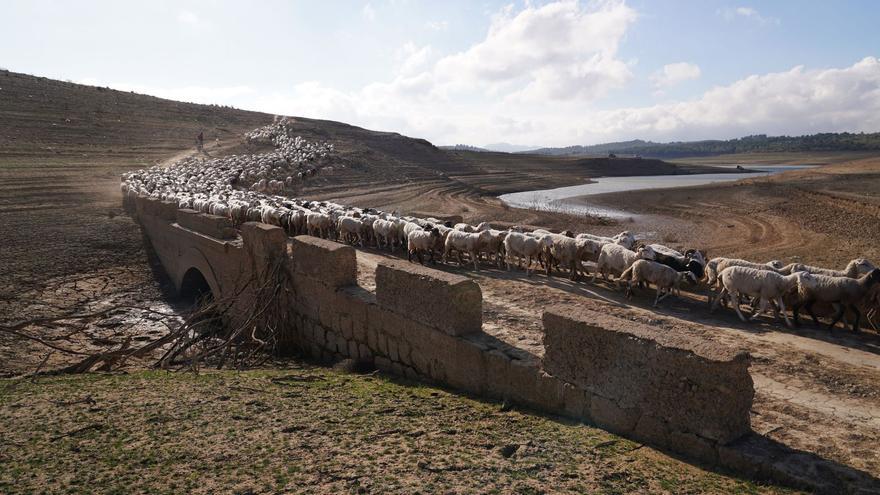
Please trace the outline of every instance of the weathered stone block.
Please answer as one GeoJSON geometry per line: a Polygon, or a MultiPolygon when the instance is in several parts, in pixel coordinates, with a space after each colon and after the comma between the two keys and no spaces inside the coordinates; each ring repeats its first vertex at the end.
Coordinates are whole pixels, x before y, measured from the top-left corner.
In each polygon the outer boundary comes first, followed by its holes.
{"type": "Polygon", "coordinates": [[[398,345],[396,340],[391,338],[386,338],[387,342],[388,354],[389,358],[393,361],[400,361],[400,358],[398,349],[398,345]]]}
{"type": "Polygon", "coordinates": [[[482,394],[486,389],[486,378],[487,374],[484,353],[477,347],[464,340],[439,333],[434,332],[431,344],[421,351],[427,355],[431,363],[430,376],[439,382],[446,383],[455,388],[477,394],[482,394]]]}
{"type": "Polygon", "coordinates": [[[637,439],[643,442],[656,445],[669,445],[669,434],[668,425],[664,422],[655,418],[649,414],[643,414],[638,420],[633,431],[633,436],[637,439]]]}
{"type": "Polygon", "coordinates": [[[198,211],[186,209],[177,210],[176,216],[177,222],[180,226],[199,233],[219,239],[228,239],[233,238],[237,235],[229,219],[224,217],[200,213],[198,211]]]}
{"type": "Polygon", "coordinates": [[[373,361],[373,354],[365,344],[361,343],[358,346],[359,356],[361,360],[368,361],[373,361]]]}
{"type": "Polygon", "coordinates": [[[163,201],[160,208],[159,215],[161,219],[171,222],[177,222],[177,216],[178,206],[176,202],[170,201],[163,201]]]}
{"type": "Polygon", "coordinates": [[[634,409],[669,424],[670,430],[685,432],[722,443],[733,440],[750,431],[749,413],[754,395],[753,383],[748,371],[750,358],[747,353],[716,344],[694,334],[673,332],[587,310],[563,309],[544,312],[544,347],[543,367],[546,371],[576,386],[612,400],[620,410],[634,409]]]}
{"type": "Polygon", "coordinates": [[[326,240],[309,236],[297,236],[292,241],[292,256],[294,273],[304,275],[320,281],[330,287],[335,288],[351,285],[356,285],[357,275],[356,253],[352,247],[326,240]]]}
{"type": "Polygon", "coordinates": [[[718,454],[715,443],[704,438],[699,437],[690,433],[671,431],[668,436],[668,446],[674,451],[679,452],[708,463],[713,464],[718,463],[718,454]]]}
{"type": "Polygon", "coordinates": [[[378,305],[451,335],[463,335],[481,330],[482,316],[482,295],[479,286],[468,278],[402,262],[389,260],[380,262],[376,271],[376,294],[378,305]]]}
{"type": "Polygon", "coordinates": [[[391,361],[383,356],[377,356],[374,361],[377,368],[383,371],[391,372],[391,361]]]}
{"type": "Polygon", "coordinates": [[[602,427],[614,432],[622,434],[630,434],[633,430],[639,417],[639,411],[636,409],[625,409],[620,407],[613,401],[601,396],[593,395],[591,398],[590,415],[593,421],[602,427]]]}
{"type": "Polygon", "coordinates": [[[567,415],[574,418],[587,420],[591,419],[589,415],[590,405],[588,398],[588,393],[568,383],[563,383],[563,394],[564,410],[567,415]]]}

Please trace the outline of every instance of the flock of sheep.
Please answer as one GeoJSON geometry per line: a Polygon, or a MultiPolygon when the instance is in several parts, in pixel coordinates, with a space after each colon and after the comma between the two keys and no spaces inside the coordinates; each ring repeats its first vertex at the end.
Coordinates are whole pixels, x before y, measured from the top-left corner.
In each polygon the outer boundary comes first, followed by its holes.
{"type": "Polygon", "coordinates": [[[300,137],[291,137],[287,121],[282,120],[250,132],[245,135],[248,144],[272,144],[276,149],[265,153],[230,155],[218,158],[187,157],[168,167],[159,166],[124,174],[122,180],[122,192],[130,197],[142,195],[161,200],[177,202],[180,208],[192,209],[221,216],[234,216],[241,222],[245,212],[251,207],[267,201],[267,194],[278,194],[329,168],[321,163],[334,151],[332,143],[311,143],[300,137]]]}
{"type": "Polygon", "coordinates": [[[229,156],[210,160],[187,159],[167,168],[156,167],[124,175],[121,189],[130,197],[141,195],[176,203],[180,207],[229,218],[236,227],[246,221],[256,221],[283,227],[289,236],[306,234],[362,246],[406,250],[408,259],[451,261],[472,264],[477,271],[484,262],[509,270],[515,265],[529,275],[539,266],[549,277],[555,270],[567,273],[571,281],[590,274],[587,262],[596,263],[591,278],[615,276],[618,288],[625,283],[628,298],[636,286],[655,285],[654,306],[671,294],[680,292],[681,283],[706,283],[713,312],[719,304],[730,304],[744,322],[741,304],[752,304],[752,320],[771,309],[791,327],[786,308],[791,308],[796,325],[800,308],[807,310],[818,325],[813,305],[831,305],[836,313],[829,329],[850,311],[855,315],[852,330],[858,330],[862,311],[875,312],[880,303],[880,271],[866,259],[853,260],[843,271],[831,270],[797,263],[786,265],[777,261],[760,264],[739,259],[719,258],[707,260],[702,252],[691,248],[683,253],[660,244],[637,244],[635,235],[626,231],[611,237],[569,232],[555,233],[540,229],[528,231],[520,226],[498,231],[485,222],[475,226],[445,222],[435,218],[421,218],[331,203],[300,200],[276,195],[317,170],[316,164],[333,152],[333,145],[309,143],[299,137],[291,138],[284,120],[246,134],[249,142],[272,143],[276,149],[270,153],[229,156]]]}

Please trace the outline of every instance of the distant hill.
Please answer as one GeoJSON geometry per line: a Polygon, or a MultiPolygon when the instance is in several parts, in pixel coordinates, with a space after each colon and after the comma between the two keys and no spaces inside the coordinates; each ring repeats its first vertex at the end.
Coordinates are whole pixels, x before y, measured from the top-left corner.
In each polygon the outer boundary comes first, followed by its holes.
{"type": "Polygon", "coordinates": [[[483,148],[493,151],[515,153],[529,152],[537,149],[541,146],[534,146],[520,145],[512,144],[504,142],[496,143],[486,144],[483,148]]]}
{"type": "Polygon", "coordinates": [[[457,144],[455,145],[445,145],[439,146],[440,149],[452,151],[462,151],[485,152],[489,152],[490,150],[480,147],[462,144],[457,144]]]}
{"type": "Polygon", "coordinates": [[[533,154],[569,156],[622,155],[635,155],[647,157],[668,158],[744,153],[767,152],[806,152],[829,151],[880,151],[880,133],[824,133],[800,136],[778,136],[756,135],[728,140],[712,140],[662,143],[640,140],[636,140],[587,146],[573,146],[557,148],[542,148],[527,153],[533,154]]]}

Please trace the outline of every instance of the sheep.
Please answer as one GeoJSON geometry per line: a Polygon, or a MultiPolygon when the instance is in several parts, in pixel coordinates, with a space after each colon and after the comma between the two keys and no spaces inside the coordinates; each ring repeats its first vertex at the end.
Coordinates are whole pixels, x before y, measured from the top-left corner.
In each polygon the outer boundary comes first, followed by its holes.
{"type": "MultiPolygon", "coordinates": [[[[876,268],[856,279],[847,277],[835,277],[818,274],[809,274],[809,282],[799,289],[800,303],[793,308],[793,318],[798,324],[798,312],[801,306],[809,312],[815,324],[819,325],[818,319],[811,309],[815,302],[827,302],[837,305],[837,313],[828,327],[829,332],[843,318],[847,308],[855,312],[855,320],[852,327],[853,332],[858,332],[861,316],[858,305],[870,292],[873,286],[880,281],[880,270],[876,268]]],[[[792,276],[801,275],[808,272],[795,272],[792,276]]]]}
{"type": "Polygon", "coordinates": [[[459,264],[463,264],[461,253],[464,251],[468,253],[474,265],[475,270],[479,270],[477,255],[481,248],[489,243],[492,238],[492,234],[488,231],[471,233],[458,230],[452,230],[446,235],[443,258],[443,262],[447,261],[450,254],[454,249],[457,253],[459,264]]]}
{"type": "Polygon", "coordinates": [[[851,260],[843,270],[838,270],[828,269],[797,263],[790,264],[780,269],[780,273],[807,272],[813,274],[835,277],[858,278],[863,275],[870,272],[876,268],[868,259],[861,258],[851,260]]]}
{"type": "Polygon", "coordinates": [[[375,236],[375,244],[377,248],[384,244],[393,252],[398,238],[398,224],[392,220],[379,219],[374,220],[373,229],[375,236]]]}
{"type": "Polygon", "coordinates": [[[337,235],[340,236],[343,241],[353,244],[363,244],[363,225],[359,218],[348,216],[341,216],[337,221],[337,235]]]}
{"type": "Polygon", "coordinates": [[[485,253],[489,262],[494,255],[494,259],[498,268],[502,267],[504,256],[504,240],[507,235],[507,231],[488,229],[487,231],[492,235],[487,242],[487,243],[482,246],[479,254],[485,253]]]}
{"type": "Polygon", "coordinates": [[[475,228],[470,225],[466,223],[458,223],[454,225],[453,229],[456,230],[471,233],[475,232],[475,228]]]}
{"type": "Polygon", "coordinates": [[[653,259],[655,254],[649,246],[642,246],[636,251],[632,251],[618,244],[607,244],[603,246],[598,258],[596,270],[591,280],[593,283],[600,272],[605,280],[607,280],[607,274],[612,271],[620,275],[638,259],[653,259]]]}
{"type": "Polygon", "coordinates": [[[511,265],[511,258],[516,257],[518,267],[523,257],[527,260],[525,268],[528,277],[531,273],[532,259],[540,257],[544,250],[549,248],[552,243],[551,239],[547,237],[543,237],[539,238],[511,230],[509,230],[503,242],[507,269],[509,272],[511,265]]]}
{"type": "Polygon", "coordinates": [[[723,297],[728,294],[732,296],[734,309],[742,322],[747,321],[740,310],[740,295],[745,294],[760,299],[760,309],[752,315],[751,320],[766,312],[769,303],[774,300],[778,306],[772,306],[777,320],[781,310],[787,327],[793,326],[785,311],[784,297],[800,288],[801,280],[809,276],[803,273],[796,273],[788,275],[782,275],[775,271],[743,266],[732,266],[726,268],[719,273],[718,278],[723,287],[722,292],[713,304],[711,310],[714,311],[723,297]]]}
{"type": "Polygon", "coordinates": [[[632,296],[633,285],[643,282],[656,284],[656,293],[653,306],[655,306],[671,293],[680,292],[680,283],[686,280],[692,283],[696,283],[698,279],[691,271],[678,271],[671,267],[654,261],[640,259],[635,262],[621,274],[620,279],[628,281],[627,292],[627,298],[632,296]]]}
{"type": "Polygon", "coordinates": [[[412,255],[416,254],[420,263],[424,264],[422,253],[427,252],[430,254],[432,263],[434,263],[433,245],[436,239],[440,238],[440,233],[436,227],[429,230],[425,230],[421,229],[408,232],[407,239],[408,261],[412,262],[412,255]]]}
{"type": "Polygon", "coordinates": [[[681,261],[685,260],[686,256],[678,251],[661,244],[654,243],[649,245],[654,251],[657,255],[664,255],[675,258],[681,261]]]}
{"type": "Polygon", "coordinates": [[[581,246],[576,239],[560,235],[551,235],[546,237],[552,240],[548,251],[551,257],[546,266],[547,276],[551,275],[551,269],[554,260],[559,263],[560,267],[565,267],[569,269],[569,278],[574,281],[578,275],[581,256],[579,251],[581,246]]]}
{"type": "Polygon", "coordinates": [[[654,260],[673,269],[677,272],[688,271],[694,275],[697,280],[703,279],[704,274],[704,266],[698,260],[689,258],[683,256],[679,257],[672,254],[668,251],[659,251],[655,248],[659,245],[652,244],[648,246],[656,253],[654,260]]]}
{"type": "Polygon", "coordinates": [[[783,267],[783,262],[774,260],[761,264],[740,259],[719,257],[712,259],[705,264],[704,270],[707,286],[707,304],[711,307],[713,304],[713,291],[720,289],[719,285],[718,274],[726,268],[734,266],[742,266],[760,270],[767,270],[779,272],[783,267]]]}
{"type": "Polygon", "coordinates": [[[328,215],[318,212],[310,212],[306,214],[306,225],[308,234],[313,236],[317,233],[320,238],[328,237],[332,226],[332,218],[328,215]]]}
{"type": "Polygon", "coordinates": [[[706,268],[707,282],[710,286],[714,285],[717,279],[717,275],[726,268],[734,266],[741,266],[761,270],[767,270],[779,272],[783,267],[782,262],[777,260],[770,261],[764,264],[756,263],[741,259],[729,258],[714,258],[708,262],[706,268]]]}
{"type": "Polygon", "coordinates": [[[491,230],[492,226],[489,222],[481,222],[473,228],[475,232],[480,232],[484,231],[491,230]]]}

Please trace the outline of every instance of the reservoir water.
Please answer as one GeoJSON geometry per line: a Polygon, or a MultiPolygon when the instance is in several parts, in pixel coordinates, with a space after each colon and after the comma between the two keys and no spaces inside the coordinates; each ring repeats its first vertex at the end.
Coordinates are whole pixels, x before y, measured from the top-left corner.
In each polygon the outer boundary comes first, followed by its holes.
{"type": "MultiPolygon", "coordinates": [[[[501,195],[500,199],[511,207],[576,214],[599,216],[611,218],[623,218],[635,216],[631,213],[621,210],[587,204],[580,200],[575,202],[571,199],[608,193],[649,189],[659,189],[694,186],[766,176],[786,171],[814,167],[793,165],[775,166],[756,165],[743,167],[757,172],[735,173],[723,173],[676,175],[609,177],[596,178],[590,183],[551,189],[518,192],[501,195]]],[[[736,168],[734,164],[723,168],[736,168]]]]}

